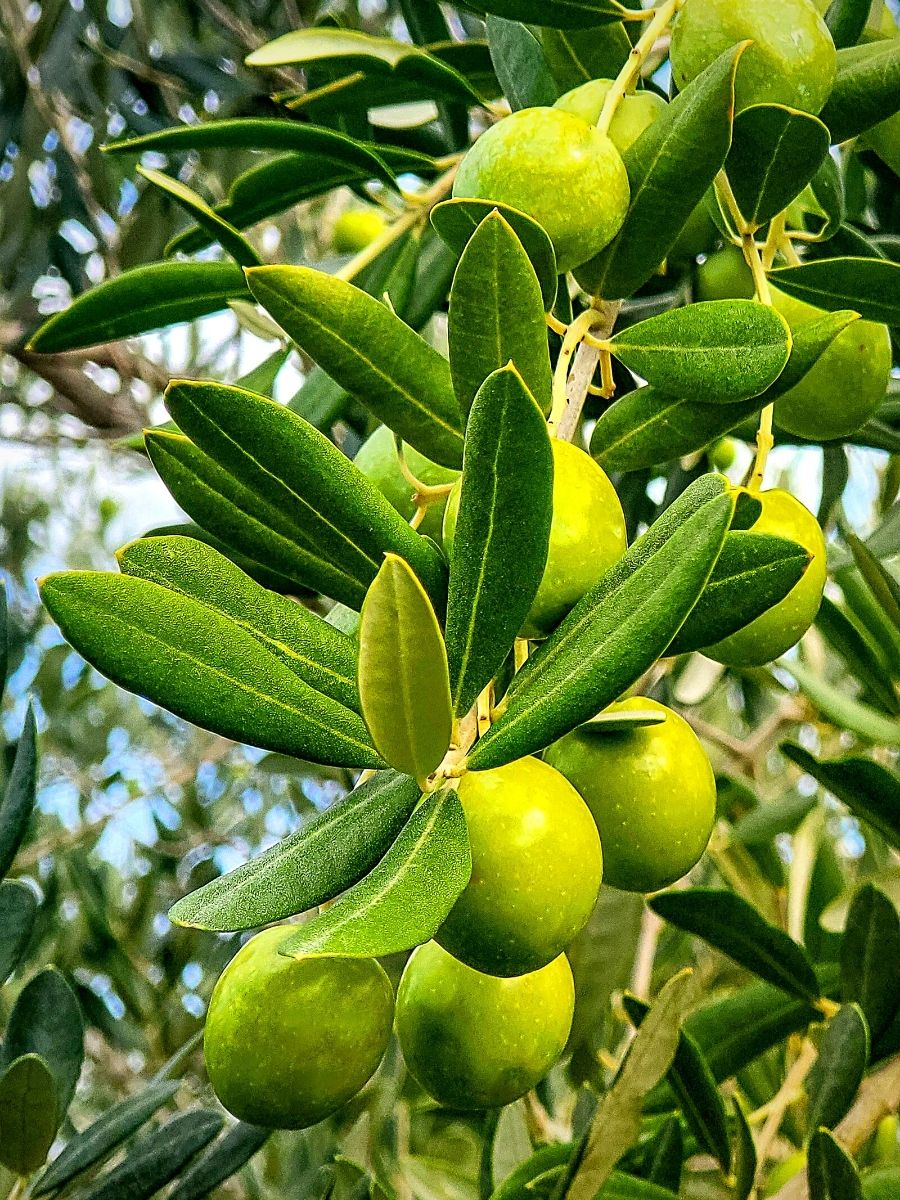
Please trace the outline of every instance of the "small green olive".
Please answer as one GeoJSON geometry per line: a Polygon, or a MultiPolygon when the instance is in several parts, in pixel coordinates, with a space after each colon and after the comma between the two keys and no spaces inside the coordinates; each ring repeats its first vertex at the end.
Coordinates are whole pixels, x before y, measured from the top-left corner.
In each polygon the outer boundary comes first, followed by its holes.
{"type": "MultiPolygon", "coordinates": [[[[395,437],[389,427],[381,425],[369,436],[359,449],[354,460],[355,465],[378,489],[397,512],[407,520],[411,519],[415,511],[414,489],[401,470],[395,437]]],[[[436,464],[409,445],[404,444],[403,451],[406,464],[413,477],[429,486],[451,484],[459,478],[459,472],[436,464]]],[[[418,528],[420,532],[440,542],[443,517],[446,503],[444,498],[428,506],[425,516],[418,528]]]]}
{"type": "Polygon", "coordinates": [[[696,267],[695,299],[699,301],[713,301],[737,298],[751,298],[754,294],[754,286],[752,276],[741,251],[735,246],[726,246],[711,254],[696,267]]]}
{"type": "Polygon", "coordinates": [[[351,254],[359,252],[374,241],[384,230],[387,224],[384,214],[375,208],[349,210],[339,215],[332,229],[332,244],[335,252],[339,254],[351,254]]]}
{"type": "Polygon", "coordinates": [[[407,964],[398,989],[396,1030],[407,1067],[419,1084],[439,1103],[458,1109],[500,1108],[525,1094],[543,1078],[562,1054],[570,1031],[574,1007],[574,982],[567,959],[563,955],[534,973],[506,979],[480,973],[455,959],[434,941],[415,949],[407,964]]]}
{"type": "MultiPolygon", "coordinates": [[[[607,133],[620,153],[624,153],[667,107],[666,101],[657,93],[646,90],[622,96],[607,133]]],[[[591,124],[597,124],[605,100],[613,81],[609,79],[599,79],[589,81],[567,92],[556,100],[553,107],[575,114],[591,124]]]]}

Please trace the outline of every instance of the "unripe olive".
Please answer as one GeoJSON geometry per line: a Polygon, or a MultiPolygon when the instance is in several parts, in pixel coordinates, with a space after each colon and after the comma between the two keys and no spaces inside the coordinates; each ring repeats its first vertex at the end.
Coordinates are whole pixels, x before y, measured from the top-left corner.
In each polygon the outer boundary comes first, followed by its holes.
{"type": "Polygon", "coordinates": [[[674,79],[681,90],[729,48],[747,40],[752,41],[739,62],[735,83],[735,105],[738,112],[750,105],[768,103],[787,105],[811,113],[818,113],[830,95],[836,75],[837,55],[827,24],[810,0],[695,0],[687,0],[674,23],[670,53],[674,79]]]}
{"type": "Polygon", "coordinates": [[[697,863],[707,846],[715,818],[716,790],[712,767],[698,738],[682,717],[657,701],[636,696],[611,706],[607,711],[649,710],[666,714],[662,724],[599,734],[576,729],[547,750],[546,760],[569,779],[587,803],[595,819],[603,846],[606,883],[627,891],[652,892],[677,881],[697,863]]]}
{"type": "Polygon", "coordinates": [[[515,111],[484,132],[466,154],[454,182],[453,196],[465,198],[479,198],[504,204],[528,214],[544,228],[554,245],[559,273],[567,272],[596,254],[619,232],[631,198],[628,178],[621,156],[610,138],[579,117],[555,108],[537,107],[515,111]]]}
{"type": "Polygon", "coordinates": [[[477,972],[454,958],[434,941],[415,949],[406,967],[397,993],[396,1031],[409,1072],[435,1100],[450,1107],[464,1109],[498,1107],[512,1102],[535,1086],[558,1060],[567,1042],[574,1009],[574,983],[569,963],[563,955],[534,973],[503,979],[477,972]]]}
{"type": "Polygon", "coordinates": [[[753,533],[766,533],[792,540],[804,547],[813,556],[805,573],[784,599],[735,633],[703,651],[707,656],[727,665],[742,667],[759,666],[776,659],[795,644],[814,621],[821,603],[826,575],[826,548],[821,528],[813,515],[800,501],[784,490],[772,489],[756,494],[762,505],[762,513],[752,528],[753,533]]]}
{"type": "Polygon", "coordinates": [[[695,298],[699,301],[713,301],[737,298],[751,298],[754,294],[754,284],[750,270],[741,251],[736,246],[726,246],[709,255],[696,269],[695,298]]]}
{"type": "Polygon", "coordinates": [[[295,959],[280,955],[277,948],[296,931],[291,926],[276,926],[254,936],[233,958],[214,987],[206,1020],[204,1050],[209,1079],[222,1104],[239,1119],[257,1125],[279,1128],[306,1128],[336,1111],[366,1084],[379,1065],[389,1041],[394,1007],[390,980],[374,959],[311,957],[295,959]]]}
{"type": "Polygon", "coordinates": [[[562,775],[537,758],[527,757],[493,770],[467,772],[457,791],[465,814],[472,856],[472,876],[435,939],[457,958],[479,971],[500,976],[514,976],[537,970],[558,957],[585,924],[595,904],[602,876],[602,851],[592,816],[581,797],[562,775]]]}
{"type": "Polygon", "coordinates": [[[802,1171],[806,1168],[807,1158],[805,1151],[799,1151],[777,1163],[768,1171],[763,1189],[763,1196],[767,1197],[776,1195],[781,1188],[802,1171]]]}
{"type": "Polygon", "coordinates": [[[386,226],[385,215],[375,208],[368,209],[353,209],[343,212],[336,220],[332,230],[332,245],[337,254],[353,254],[365,248],[383,232],[386,226]]]}
{"type": "Polygon", "coordinates": [[[731,437],[720,438],[707,452],[708,458],[711,466],[716,470],[723,473],[728,471],[735,463],[737,455],[737,444],[731,437]]]}
{"type": "MultiPolygon", "coordinates": [[[[622,96],[609,127],[608,135],[620,153],[624,153],[667,107],[666,101],[654,91],[644,90],[622,96]]],[[[575,114],[591,124],[596,124],[613,81],[609,79],[598,79],[589,81],[567,92],[554,102],[554,107],[575,114]]]]}
{"type": "MultiPolygon", "coordinates": [[[[378,489],[401,516],[410,521],[415,511],[414,488],[402,472],[394,433],[386,426],[381,426],[370,435],[357,452],[354,462],[359,469],[378,489]]],[[[403,444],[404,461],[414,477],[427,486],[450,484],[459,478],[459,472],[436,464],[409,445],[403,444]]],[[[423,519],[418,527],[420,532],[440,542],[443,516],[446,505],[445,498],[429,505],[423,519]]]]}
{"type": "MultiPolygon", "coordinates": [[[[523,637],[544,638],[581,598],[625,552],[627,540],[624,516],[617,494],[606,474],[586,452],[568,442],[554,439],[552,443],[554,464],[553,511],[547,563],[541,583],[521,633],[523,637]]],[[[450,496],[445,514],[443,533],[445,549],[452,555],[459,501],[459,487],[450,496]]]]}
{"type": "Polygon", "coordinates": [[[862,1176],[862,1192],[863,1200],[896,1200],[900,1193],[900,1166],[891,1166],[864,1172],[862,1176]]]}

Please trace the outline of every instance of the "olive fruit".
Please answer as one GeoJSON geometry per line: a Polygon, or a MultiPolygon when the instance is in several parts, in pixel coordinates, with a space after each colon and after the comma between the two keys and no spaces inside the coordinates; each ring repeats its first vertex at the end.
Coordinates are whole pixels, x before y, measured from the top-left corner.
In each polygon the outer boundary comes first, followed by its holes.
{"type": "Polygon", "coordinates": [[[792,1179],[805,1169],[807,1164],[807,1157],[805,1151],[798,1151],[774,1165],[766,1177],[762,1193],[764,1197],[774,1196],[792,1179]]]}
{"type": "Polygon", "coordinates": [[[595,819],[603,846],[605,882],[625,891],[653,892],[678,880],[696,864],[707,846],[715,818],[716,790],[712,768],[699,739],[682,717],[659,702],[636,696],[610,706],[607,712],[646,710],[666,714],[664,723],[601,733],[574,730],[547,750],[545,759],[566,777],[584,798],[595,819]]]}
{"type": "Polygon", "coordinates": [[[458,790],[468,829],[472,858],[472,876],[435,938],[445,949],[469,966],[492,975],[514,976],[537,970],[556,958],[584,926],[596,901],[602,874],[601,846],[592,816],[581,797],[562,775],[540,760],[529,756],[496,769],[464,774],[458,790]]]}
{"type": "Polygon", "coordinates": [[[740,249],[734,246],[725,246],[711,254],[702,262],[697,265],[695,279],[695,299],[699,301],[713,301],[737,298],[751,298],[754,294],[754,285],[750,270],[740,249]]]}
{"type": "Polygon", "coordinates": [[[555,248],[559,273],[565,273],[594,256],[616,235],[624,220],[630,197],[628,177],[621,156],[610,138],[579,117],[555,108],[537,107],[515,111],[484,132],[467,152],[454,181],[453,196],[464,198],[479,198],[504,204],[527,214],[545,229],[555,248]]]}
{"type": "MultiPolygon", "coordinates": [[[[544,638],[581,598],[625,552],[627,541],[624,515],[616,492],[605,473],[586,452],[568,442],[554,439],[552,443],[554,464],[553,509],[547,564],[536,596],[521,632],[522,637],[544,638]]],[[[452,555],[459,501],[458,486],[448,499],[443,532],[445,549],[452,555]]]]}
{"type": "Polygon", "coordinates": [[[206,1020],[204,1050],[209,1079],[222,1104],[240,1120],[271,1128],[306,1128],[336,1111],[365,1085],[380,1064],[390,1037],[394,1005],[390,980],[376,960],[323,957],[289,958],[278,953],[279,946],[296,931],[284,925],[264,930],[245,944],[226,967],[213,991],[206,1020]]]}
{"type": "MultiPolygon", "coordinates": [[[[774,416],[777,426],[788,433],[815,441],[824,441],[844,437],[854,432],[872,416],[885,397],[891,373],[892,353],[889,329],[886,325],[858,319],[845,328],[824,352],[799,383],[779,397],[775,405],[774,416]]],[[[823,310],[772,288],[772,303],[793,330],[808,321],[826,316],[823,310]]]]}
{"type": "Polygon", "coordinates": [[[819,112],[830,95],[836,75],[837,53],[826,23],[811,0],[692,0],[687,0],[674,22],[670,54],[674,79],[681,90],[730,47],[747,40],[753,41],[740,59],[735,82],[736,112],[755,104],[782,104],[815,114],[819,112]]]}
{"type": "Polygon", "coordinates": [[[814,516],[800,501],[784,490],[773,489],[756,494],[762,505],[762,513],[752,528],[754,533],[766,533],[792,540],[805,548],[813,556],[805,573],[788,595],[766,612],[730,636],[703,650],[704,654],[726,665],[745,667],[762,665],[776,659],[795,644],[814,621],[821,603],[826,575],[826,552],[823,534],[814,516]]]}
{"type": "Polygon", "coordinates": [[[900,1166],[881,1167],[864,1172],[862,1176],[862,1194],[863,1200],[896,1200],[900,1193],[900,1166]]]}
{"type": "MultiPolygon", "coordinates": [[[[407,520],[411,519],[415,511],[414,489],[401,470],[396,440],[392,430],[382,425],[369,436],[359,449],[354,460],[356,466],[377,488],[397,512],[407,520]]],[[[459,472],[436,464],[409,445],[403,444],[404,460],[411,474],[422,483],[431,486],[451,484],[459,478],[459,472]]],[[[420,532],[440,542],[442,521],[446,503],[445,499],[428,506],[425,516],[418,527],[420,532]]]]}
{"type": "Polygon", "coordinates": [[[403,973],[397,996],[396,1031],[407,1067],[415,1079],[435,1100],[449,1107],[471,1110],[506,1105],[531,1090],[547,1073],[563,1052],[571,1028],[574,1006],[574,982],[568,960],[562,955],[535,973],[504,979],[478,972],[460,962],[433,941],[414,950],[403,973]]]}
{"type": "Polygon", "coordinates": [[[375,208],[348,210],[339,215],[332,228],[332,244],[335,252],[339,254],[352,254],[364,249],[382,233],[387,223],[384,215],[375,208]]]}
{"type": "MultiPolygon", "coordinates": [[[[667,107],[666,101],[657,93],[646,90],[622,96],[609,127],[608,135],[620,153],[624,153],[667,107]]],[[[592,124],[596,124],[613,81],[609,79],[598,79],[589,81],[567,92],[556,100],[553,107],[573,114],[592,124]]]]}

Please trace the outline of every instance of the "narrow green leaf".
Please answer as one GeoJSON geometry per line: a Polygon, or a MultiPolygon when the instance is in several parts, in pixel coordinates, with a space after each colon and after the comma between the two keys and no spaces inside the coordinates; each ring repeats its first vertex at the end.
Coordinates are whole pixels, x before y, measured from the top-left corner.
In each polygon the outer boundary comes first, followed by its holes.
{"type": "Polygon", "coordinates": [[[27,830],[36,799],[38,760],[35,719],[32,707],[29,703],[0,808],[0,881],[6,875],[10,868],[27,830]]]}
{"type": "Polygon", "coordinates": [[[436,615],[425,591],[407,563],[394,554],[388,554],[369,590],[362,609],[359,639],[359,692],[363,714],[375,746],[389,764],[422,781],[438,766],[450,745],[453,719],[446,649],[436,615]]]}
{"type": "Polygon", "coordinates": [[[833,1128],[848,1111],[856,1095],[868,1065],[870,1045],[869,1029],[861,1008],[855,1003],[844,1004],[827,1024],[819,1045],[819,1055],[807,1079],[806,1090],[809,1098],[808,1123],[813,1130],[819,1127],[833,1128]]]}
{"type": "Polygon", "coordinates": [[[59,1123],[65,1116],[80,1075],[83,1058],[83,1023],[78,1003],[72,990],[62,974],[55,967],[47,967],[31,978],[19,993],[9,1017],[0,1054],[0,1070],[8,1067],[23,1055],[38,1054],[53,1074],[57,1096],[56,1116],[59,1123]]]}
{"type": "Polygon", "coordinates": [[[609,300],[629,296],[651,277],[663,261],[724,163],[730,145],[734,76],[740,56],[749,43],[742,43],[723,54],[685,88],[623,155],[630,182],[631,202],[624,224],[609,246],[575,273],[584,288],[609,300]]]}
{"type": "Polygon", "coordinates": [[[656,710],[633,710],[608,711],[600,713],[578,727],[580,731],[600,735],[610,732],[614,733],[636,728],[643,728],[665,723],[666,713],[656,710]]]}
{"type": "Polygon", "coordinates": [[[211,546],[186,537],[141,538],[116,552],[120,568],[125,574],[142,578],[197,601],[235,622],[289,667],[311,687],[353,710],[360,711],[356,683],[356,649],[354,641],[303,606],[262,587],[211,546]]]}
{"type": "Polygon", "coordinates": [[[551,106],[560,94],[544,53],[543,45],[534,32],[521,22],[494,15],[487,15],[486,28],[492,58],[500,85],[513,111],[534,106],[551,106]]]}
{"type": "Polygon", "coordinates": [[[732,143],[725,168],[741,213],[747,221],[759,228],[783,210],[808,184],[828,153],[830,142],[829,131],[821,121],[808,113],[778,104],[758,104],[744,109],[735,117],[732,143]]]}
{"type": "Polygon", "coordinates": [[[781,267],[771,272],[771,282],[790,295],[831,312],[852,308],[865,320],[895,324],[900,323],[900,264],[883,259],[864,257],[841,257],[808,261],[799,266],[781,267]]]}
{"type": "Polygon", "coordinates": [[[722,476],[707,476],[693,484],[577,605],[516,676],[508,690],[508,709],[477,744],[468,761],[475,770],[495,767],[541,749],[605,708],[641,675],[666,649],[702,593],[721,549],[733,513],[734,501],[722,476]]]}
{"type": "Polygon", "coordinates": [[[53,1075],[39,1054],[28,1053],[13,1061],[4,1074],[0,1071],[0,1162],[16,1175],[27,1176],[43,1165],[54,1139],[58,1122],[58,1107],[56,1087],[53,1075]]]}
{"type": "Polygon", "coordinates": [[[390,551],[405,558],[421,578],[437,606],[443,605],[447,570],[438,548],[415,532],[382,495],[328,438],[299,416],[278,403],[236,387],[205,382],[173,381],[166,392],[166,405],[179,427],[196,445],[272,511],[280,512],[302,547],[367,587],[380,569],[383,554],[390,551]]]}
{"type": "Polygon", "coordinates": [[[237,624],[208,607],[154,583],[130,576],[74,571],[47,577],[40,588],[44,603],[72,645],[102,674],[190,721],[231,738],[314,761],[356,767],[381,766],[360,717],[332,699],[317,692],[237,624]]]}
{"type": "Polygon", "coordinates": [[[458,467],[461,462],[463,441],[461,416],[454,396],[449,365],[433,348],[381,303],[350,283],[311,268],[278,266],[254,268],[246,273],[252,293],[302,349],[311,355],[330,376],[374,412],[377,417],[417,450],[444,466],[458,467]]]}
{"type": "Polygon", "coordinates": [[[620,20],[625,8],[613,0],[473,0],[472,6],[485,12],[542,26],[557,28],[589,28],[620,20]]]}
{"type": "MultiPolygon", "coordinates": [[[[726,1176],[730,1169],[731,1153],[725,1104],[709,1065],[696,1041],[683,1029],[667,1076],[689,1126],[700,1144],[719,1164],[726,1176]]],[[[623,997],[623,1005],[629,1018],[636,1027],[640,1028],[650,1010],[650,1006],[627,992],[623,997]]]]}
{"type": "Polygon", "coordinates": [[[808,1179],[810,1200],[862,1200],[862,1190],[859,1176],[853,1161],[833,1135],[827,1129],[819,1129],[812,1136],[808,1151],[808,1179]]]}
{"type": "Polygon", "coordinates": [[[736,1129],[733,1172],[735,1181],[734,1190],[734,1200],[749,1200],[753,1192],[758,1160],[755,1143],[752,1132],[743,1109],[737,1098],[733,1096],[732,1101],[736,1129]]]}
{"type": "Polygon", "coordinates": [[[264,118],[233,118],[171,127],[108,143],[101,148],[108,153],[142,154],[148,150],[178,153],[190,150],[221,149],[260,149],[295,151],[314,154],[326,166],[338,164],[364,171],[369,177],[379,179],[392,188],[396,182],[393,172],[384,160],[364,143],[331,129],[299,121],[264,118]]]}
{"type": "Polygon", "coordinates": [[[795,542],[769,535],[740,531],[729,533],[712,574],[696,605],[668,649],[666,654],[682,654],[711,645],[741,628],[785,598],[802,577],[811,559],[810,554],[795,542]]]}
{"type": "Polygon", "coordinates": [[[539,281],[545,311],[554,305],[558,283],[555,252],[549,237],[543,227],[527,215],[511,207],[485,200],[466,198],[454,198],[438,204],[431,212],[431,224],[444,242],[452,249],[462,254],[470,240],[486,218],[496,212],[502,217],[515,233],[530,260],[539,281]]]}
{"type": "Polygon", "coordinates": [[[8,606],[5,583],[0,581],[0,700],[2,700],[9,669],[8,657],[9,653],[9,619],[8,606]]]}
{"type": "Polygon", "coordinates": [[[681,1119],[677,1116],[672,1116],[663,1123],[647,1148],[645,1163],[648,1181],[668,1189],[676,1195],[679,1193],[685,1153],[681,1119]]]}
{"type": "Polygon", "coordinates": [[[900,631],[900,586],[869,548],[855,535],[848,533],[845,537],[857,567],[882,610],[895,627],[900,631]]]}
{"type": "Polygon", "coordinates": [[[139,335],[164,327],[186,322],[226,308],[228,300],[247,296],[247,288],[242,269],[234,263],[209,261],[152,263],[125,272],[83,293],[67,308],[49,318],[32,337],[27,349],[39,353],[57,353],[139,335]]]}
{"type": "Polygon", "coordinates": [[[550,410],[552,378],[546,325],[540,287],[535,271],[516,233],[499,212],[493,212],[486,217],[465,246],[454,277],[449,304],[450,365],[457,399],[463,412],[467,414],[479,389],[491,374],[511,362],[545,415],[550,410]]]}
{"type": "Polygon", "coordinates": [[[875,828],[896,849],[900,849],[900,780],[894,772],[878,763],[855,754],[828,760],[818,760],[808,751],[798,745],[784,741],[780,747],[782,753],[803,770],[814,777],[822,786],[845,804],[858,817],[875,828]]]}
{"type": "Polygon", "coordinates": [[[894,114],[900,105],[900,48],[895,39],[888,38],[840,49],[837,56],[837,74],[831,94],[820,115],[823,122],[829,128],[832,142],[839,143],[856,136],[894,114]]]}
{"type": "Polygon", "coordinates": [[[844,1001],[858,1003],[865,1015],[874,1039],[878,1038],[888,1026],[896,1010],[900,987],[900,919],[894,906],[888,897],[871,883],[866,883],[855,893],[849,909],[840,949],[841,990],[844,1001]]]}
{"type": "Polygon", "coordinates": [[[784,932],[768,922],[746,901],[734,893],[706,888],[693,888],[686,891],[662,893],[651,898],[648,902],[653,911],[671,924],[702,939],[756,975],[795,996],[814,1001],[820,997],[820,986],[805,951],[784,932]]]}
{"type": "Polygon", "coordinates": [[[887,713],[896,716],[900,716],[900,699],[891,678],[890,667],[865,631],[828,597],[824,595],[815,623],[830,645],[842,658],[851,674],[859,681],[865,693],[887,713]]]}
{"type": "Polygon", "coordinates": [[[384,770],[258,856],[179,900],[168,913],[173,923],[218,932],[250,929],[302,913],[330,900],[357,882],[384,857],[419,802],[420,790],[412,778],[384,770]]]}
{"type": "Polygon", "coordinates": [[[33,1188],[31,1195],[38,1196],[61,1189],[73,1179],[108,1156],[125,1141],[156,1112],[173,1098],[181,1085],[178,1081],[153,1083],[137,1094],[114,1105],[92,1124],[69,1140],[63,1150],[42,1175],[33,1188]]]}
{"type": "Polygon", "coordinates": [[[618,1160],[639,1138],[644,1097],[670,1069],[679,1044],[680,1028],[690,1002],[692,975],[691,971],[682,971],[671,978],[663,988],[637,1032],[614,1082],[601,1101],[566,1189],[562,1194],[566,1200],[593,1200],[609,1178],[618,1160]]]}
{"type": "MultiPolygon", "coordinates": [[[[833,684],[799,660],[784,659],[778,664],[793,677],[802,693],[811,701],[826,719],[840,728],[857,734],[871,743],[895,747],[900,746],[900,721],[892,718],[847,694],[846,689],[833,684]]],[[[880,818],[886,828],[894,829],[889,838],[898,839],[896,814],[891,821],[891,810],[879,814],[877,807],[865,818],[875,825],[880,818]]],[[[880,777],[874,777],[869,781],[878,789],[880,777]]],[[[889,779],[891,773],[880,767],[889,779]]],[[[888,791],[897,784],[886,784],[888,791]]],[[[859,808],[858,815],[864,815],[859,808]]],[[[872,797],[876,805],[879,801],[872,797]]],[[[864,797],[863,803],[869,803],[864,797]]]]}
{"type": "Polygon", "coordinates": [[[91,1182],[79,1195],[79,1200],[147,1200],[178,1175],[184,1166],[219,1134],[223,1124],[223,1115],[207,1109],[196,1109],[175,1117],[160,1127],[144,1135],[132,1145],[127,1156],[120,1164],[91,1182]]]}
{"type": "Polygon", "coordinates": [[[217,1141],[196,1161],[192,1163],[172,1190],[168,1193],[167,1200],[202,1200],[243,1167],[262,1147],[271,1135],[273,1131],[239,1122],[217,1141]]]}
{"type": "Polygon", "coordinates": [[[33,890],[23,882],[13,880],[0,883],[0,987],[4,984],[20,962],[27,948],[32,932],[37,911],[37,902],[33,890]]]}
{"type": "Polygon", "coordinates": [[[552,514],[554,465],[546,422],[520,375],[512,364],[491,374],[476,395],[467,427],[462,485],[451,559],[446,638],[454,711],[462,717],[504,662],[535,598],[546,564],[552,514]]]}
{"type": "Polygon", "coordinates": [[[214,211],[199,194],[179,180],[164,173],[138,164],[137,173],[167,194],[205,230],[240,267],[260,265],[261,259],[253,248],[236,229],[214,211]]]}
{"type": "Polygon", "coordinates": [[[856,45],[865,29],[871,10],[870,0],[831,0],[826,13],[826,23],[838,49],[856,45]]]}
{"type": "Polygon", "coordinates": [[[297,928],[297,933],[283,943],[279,952],[289,956],[338,955],[353,957],[379,957],[408,950],[429,940],[441,925],[471,876],[471,857],[464,813],[455,790],[446,787],[426,796],[385,856],[372,872],[316,917],[297,928]]]}
{"type": "Polygon", "coordinates": [[[610,348],[618,359],[660,391],[674,396],[689,395],[698,402],[725,403],[745,400],[763,393],[781,374],[790,356],[791,334],[786,322],[772,307],[749,300],[724,300],[698,303],[673,309],[628,327],[611,339],[610,348]]]}

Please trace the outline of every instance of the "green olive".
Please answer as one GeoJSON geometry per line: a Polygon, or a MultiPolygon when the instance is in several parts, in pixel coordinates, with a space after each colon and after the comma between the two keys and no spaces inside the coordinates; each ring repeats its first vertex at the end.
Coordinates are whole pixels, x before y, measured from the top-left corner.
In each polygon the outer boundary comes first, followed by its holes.
{"type": "Polygon", "coordinates": [[[498,122],[481,135],[463,159],[453,186],[454,197],[478,198],[501,203],[524,212],[543,226],[555,247],[558,271],[564,273],[598,253],[616,235],[624,220],[630,197],[628,178],[621,156],[610,138],[579,117],[552,107],[521,109],[498,122]]]}
{"type": "MultiPolygon", "coordinates": [[[[523,637],[544,638],[581,598],[624,553],[627,545],[624,515],[616,492],[604,471],[582,449],[555,438],[552,443],[554,463],[553,512],[547,563],[541,583],[521,633],[523,637]]],[[[443,531],[445,550],[452,555],[459,501],[459,485],[448,499],[443,531]]]]}
{"type": "Polygon", "coordinates": [[[306,1128],[336,1111],[363,1087],[378,1068],[390,1038],[394,1005],[390,980],[374,959],[314,957],[295,959],[280,955],[277,948],[295,931],[289,926],[276,926],[254,936],[233,958],[214,987],[206,1020],[204,1050],[209,1079],[222,1104],[240,1120],[271,1128],[306,1128]]]}
{"type": "Polygon", "coordinates": [[[727,665],[745,667],[762,665],[777,658],[793,646],[813,623],[821,603],[826,575],[826,553],[824,537],[816,519],[803,504],[789,493],[779,488],[757,494],[762,506],[762,513],[753,527],[753,532],[767,533],[793,540],[810,552],[812,559],[804,575],[783,600],[737,632],[703,651],[707,656],[727,665]]]}
{"type": "MultiPolygon", "coordinates": [[[[610,123],[608,135],[620,153],[624,153],[667,107],[666,101],[657,93],[646,90],[623,96],[610,123]]],[[[608,92],[613,83],[611,79],[596,79],[583,84],[567,92],[556,101],[552,107],[575,114],[591,124],[597,123],[608,92]]]]}
{"type": "Polygon", "coordinates": [[[674,23],[671,46],[671,60],[674,78],[681,90],[729,48],[746,40],[752,41],[740,60],[735,81],[735,102],[737,112],[753,104],[772,103],[790,106],[810,113],[818,113],[830,95],[836,74],[838,56],[826,23],[810,0],[687,0],[674,23]]]}
{"type": "Polygon", "coordinates": [[[707,454],[710,464],[717,471],[725,473],[734,465],[737,457],[737,444],[733,438],[727,437],[720,439],[708,449],[707,454]]]}
{"type": "MultiPolygon", "coordinates": [[[[386,426],[381,426],[370,435],[357,452],[354,462],[361,472],[373,483],[400,515],[409,521],[415,512],[414,489],[402,472],[394,433],[386,426]]],[[[428,486],[451,484],[459,478],[459,472],[436,464],[405,443],[403,449],[405,463],[413,476],[428,486]]],[[[425,516],[418,528],[420,532],[440,542],[443,517],[446,503],[445,499],[428,506],[425,516]]]]}
{"type": "MultiPolygon", "coordinates": [[[[874,413],[885,397],[891,373],[892,352],[889,328],[885,325],[859,319],[844,329],[825,351],[804,378],[776,401],[774,415],[777,426],[789,433],[815,441],[825,441],[847,436],[862,426],[874,413]]],[[[825,316],[824,311],[772,288],[773,304],[793,330],[804,323],[825,316]]]]}
{"type": "Polygon", "coordinates": [[[435,938],[445,949],[472,968],[497,976],[516,976],[539,969],[557,958],[585,924],[595,904],[602,874],[602,854],[596,828],[586,804],[564,777],[538,758],[528,757],[493,770],[465,774],[458,789],[467,824],[472,856],[472,877],[435,938]]]}
{"type": "Polygon", "coordinates": [[[896,1200],[900,1194],[900,1166],[892,1166],[879,1168],[864,1172],[862,1176],[862,1192],[863,1200],[896,1200]]]}
{"type": "Polygon", "coordinates": [[[574,981],[565,955],[533,973],[504,979],[480,973],[455,959],[434,941],[415,949],[407,964],[398,989],[396,1028],[406,1065],[419,1084],[439,1103],[458,1109],[500,1108],[526,1093],[544,1077],[562,1054],[570,1031],[574,1007],[574,981]]]}
{"type": "Polygon", "coordinates": [[[752,276],[741,251],[736,246],[726,246],[711,254],[696,267],[695,299],[699,301],[713,301],[737,298],[751,298],[754,294],[754,286],[752,276]]]}
{"type": "Polygon", "coordinates": [[[767,1174],[762,1194],[766,1197],[774,1196],[781,1188],[802,1171],[806,1168],[807,1157],[805,1151],[798,1151],[774,1165],[767,1174]]]}
{"type": "Polygon", "coordinates": [[[653,892],[678,880],[696,864],[707,846],[717,810],[715,781],[708,757],[693,730],[679,715],[659,702],[636,696],[611,706],[607,711],[649,710],[666,714],[662,724],[600,734],[576,729],[547,750],[545,759],[566,777],[584,798],[595,819],[603,846],[605,882],[624,891],[653,892]]]}
{"type": "Polygon", "coordinates": [[[363,249],[374,241],[384,230],[387,224],[384,214],[376,208],[348,210],[338,216],[332,230],[332,244],[335,252],[339,254],[353,254],[363,249]]]}

